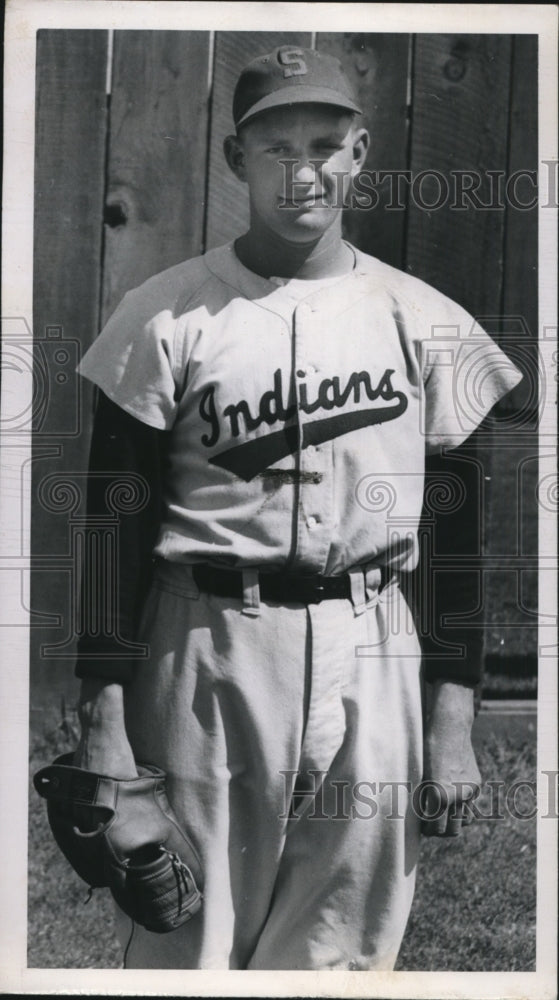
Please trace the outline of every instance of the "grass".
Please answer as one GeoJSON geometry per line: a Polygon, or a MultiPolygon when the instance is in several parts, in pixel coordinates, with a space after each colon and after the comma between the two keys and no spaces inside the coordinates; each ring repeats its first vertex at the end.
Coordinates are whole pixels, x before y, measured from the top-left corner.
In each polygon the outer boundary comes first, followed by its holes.
{"type": "MultiPolygon", "coordinates": [[[[400,970],[529,971],[535,969],[536,841],[536,821],[519,819],[509,815],[499,821],[477,820],[456,840],[423,839],[415,900],[396,968],[400,970]]],[[[29,968],[120,968],[120,950],[115,939],[111,897],[106,889],[96,891],[86,906],[87,888],[69,867],[52,840],[43,803],[32,789],[30,793],[29,858],[29,968]]],[[[479,809],[489,812],[488,781],[535,780],[536,771],[535,743],[520,732],[505,736],[487,736],[477,748],[484,786],[479,809]]],[[[66,719],[60,727],[33,742],[31,750],[31,772],[75,746],[77,734],[74,719],[66,719]]],[[[533,802],[529,791],[517,799],[518,811],[528,811],[533,802]]]]}
{"type": "MultiPolygon", "coordinates": [[[[503,820],[479,820],[466,829],[458,840],[423,838],[416,894],[408,926],[396,968],[413,971],[531,971],[535,969],[536,899],[536,820],[517,819],[503,808],[503,820]]],[[[479,806],[484,815],[491,812],[489,781],[506,781],[508,786],[517,780],[534,781],[536,776],[536,748],[533,740],[489,737],[476,749],[484,784],[479,806]]],[[[526,788],[516,801],[518,813],[530,812],[534,804],[532,793],[526,788]]]]}
{"type": "MultiPolygon", "coordinates": [[[[29,921],[28,928],[28,968],[121,968],[120,948],[115,939],[112,901],[108,890],[96,890],[86,905],[87,887],[72,870],[55,844],[48,824],[45,805],[31,786],[30,793],[28,863],[29,867],[28,890],[29,921]]],[[[74,721],[66,719],[60,728],[32,741],[30,764],[31,773],[53,760],[55,756],[73,749],[77,742],[77,729],[74,721]]]]}

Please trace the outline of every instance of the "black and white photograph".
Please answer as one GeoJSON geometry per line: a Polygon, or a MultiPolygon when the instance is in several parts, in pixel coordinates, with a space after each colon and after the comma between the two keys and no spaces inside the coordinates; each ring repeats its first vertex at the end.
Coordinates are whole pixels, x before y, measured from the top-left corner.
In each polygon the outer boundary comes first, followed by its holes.
{"type": "Polygon", "coordinates": [[[11,0],[6,15],[1,457],[2,807],[6,873],[0,899],[0,989],[9,993],[102,995],[551,998],[557,995],[557,327],[557,8],[553,5],[221,3],[11,0]]]}

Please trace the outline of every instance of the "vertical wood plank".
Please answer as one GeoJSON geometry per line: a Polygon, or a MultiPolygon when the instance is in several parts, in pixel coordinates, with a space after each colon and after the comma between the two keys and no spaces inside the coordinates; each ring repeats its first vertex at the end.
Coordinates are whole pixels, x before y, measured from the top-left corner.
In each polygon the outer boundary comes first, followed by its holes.
{"type": "MultiPolygon", "coordinates": [[[[318,33],[316,44],[317,49],[339,58],[354,86],[363,114],[361,121],[372,137],[364,172],[403,170],[407,167],[407,91],[410,36],[406,34],[366,34],[318,33]]],[[[346,237],[363,251],[379,258],[396,267],[404,267],[404,233],[405,213],[403,209],[387,209],[390,199],[390,186],[388,180],[379,185],[378,179],[372,178],[378,197],[378,204],[374,204],[370,195],[370,207],[358,206],[347,208],[344,218],[344,230],[346,237]]]]}
{"type": "MultiPolygon", "coordinates": [[[[538,209],[536,205],[529,209],[522,209],[508,200],[506,223],[504,292],[503,299],[505,315],[520,315],[524,317],[528,331],[536,339],[538,330],[538,292],[537,283],[538,261],[538,209]]],[[[538,60],[537,56],[538,36],[524,35],[513,38],[510,125],[509,160],[508,177],[522,171],[538,171],[538,60]]],[[[534,186],[528,177],[520,178],[514,186],[514,194],[521,204],[529,204],[535,194],[534,186]]]]}
{"type": "MultiPolygon", "coordinates": [[[[513,326],[522,335],[522,323],[528,341],[526,354],[535,365],[537,356],[538,318],[538,204],[527,210],[520,205],[528,205],[536,199],[536,192],[527,172],[538,173],[538,116],[537,109],[538,37],[526,35],[513,37],[509,154],[508,174],[509,192],[507,199],[504,256],[503,306],[504,332],[513,326]]],[[[510,412],[517,412],[529,405],[529,384],[527,380],[507,397],[505,408],[510,412]]]]}
{"type": "Polygon", "coordinates": [[[240,72],[249,61],[279,45],[286,44],[309,47],[311,42],[311,33],[297,32],[218,32],[216,36],[212,104],[209,167],[209,188],[206,233],[206,250],[223,244],[246,231],[249,221],[248,196],[246,186],[237,180],[227,166],[223,152],[223,139],[234,131],[232,116],[232,101],[234,89],[240,72]]]}
{"type": "Polygon", "coordinates": [[[103,323],[107,319],[127,291],[155,273],[182,260],[201,254],[205,195],[208,97],[209,32],[142,31],[115,32],[110,122],[103,286],[103,323]]]}
{"type": "MultiPolygon", "coordinates": [[[[489,491],[486,516],[486,550],[495,556],[515,551],[524,557],[538,553],[538,509],[537,496],[538,458],[537,407],[530,401],[537,369],[538,309],[537,271],[538,265],[538,209],[521,209],[513,198],[527,205],[534,196],[534,188],[529,178],[525,176],[517,181],[507,200],[504,251],[503,305],[499,336],[503,346],[533,376],[525,378],[496,408],[498,416],[517,424],[517,430],[506,430],[508,440],[503,448],[503,430],[496,426],[485,448],[487,471],[493,488],[489,491]],[[503,517],[503,499],[507,496],[508,517],[503,517]]],[[[505,669],[511,657],[535,664],[537,656],[536,620],[525,609],[537,610],[537,573],[532,569],[519,575],[494,572],[487,577],[487,604],[488,622],[486,652],[491,661],[505,669]]],[[[518,171],[538,171],[538,127],[537,36],[526,35],[513,37],[508,178],[512,179],[518,171]]]]}
{"type": "Polygon", "coordinates": [[[454,199],[454,181],[451,171],[472,170],[482,178],[476,193],[483,204],[491,204],[491,193],[487,170],[506,170],[508,108],[511,40],[508,36],[478,35],[420,35],[416,37],[413,79],[413,109],[410,162],[412,178],[424,171],[432,172],[410,194],[406,262],[408,269],[477,314],[496,314],[500,309],[502,278],[504,211],[484,210],[471,205],[466,197],[454,199]],[[439,171],[448,182],[450,195],[439,208],[425,209],[425,204],[438,204],[439,184],[432,171],[439,171]]]}
{"type": "MultiPolygon", "coordinates": [[[[91,392],[76,376],[75,365],[94,338],[98,327],[106,123],[106,80],[107,33],[102,31],[40,30],[37,37],[36,72],[36,123],[33,318],[38,396],[35,402],[32,483],[34,507],[31,537],[32,557],[65,556],[69,545],[67,515],[50,511],[38,500],[39,487],[46,476],[56,474],[69,479],[86,468],[90,427],[91,392]]],[[[60,693],[73,685],[72,662],[40,657],[40,645],[62,641],[70,629],[70,577],[64,570],[39,571],[36,567],[31,580],[31,656],[32,708],[44,713],[60,693]],[[48,627],[41,615],[61,615],[60,628],[48,627]]]]}
{"type": "MultiPolygon", "coordinates": [[[[411,185],[408,194],[406,268],[458,302],[475,315],[497,316],[501,307],[504,235],[504,208],[484,209],[476,206],[492,202],[487,170],[507,171],[507,151],[511,40],[508,36],[443,35],[417,35],[414,44],[410,154],[411,185]],[[464,186],[473,186],[478,200],[473,205],[456,184],[463,171],[473,172],[464,186]],[[441,205],[428,210],[426,205],[436,205],[441,194],[441,205]],[[426,171],[420,188],[416,178],[426,171]]],[[[481,500],[481,492],[490,477],[491,452],[472,441],[452,454],[453,461],[470,456],[479,464],[479,482],[482,521],[478,535],[484,552],[489,523],[487,500],[481,500]]],[[[486,642],[491,600],[486,570],[480,580],[483,607],[478,618],[479,629],[465,630],[462,639],[475,656],[486,642]]],[[[460,600],[460,583],[454,573],[440,573],[431,583],[437,616],[445,609],[450,594],[451,603],[457,603],[453,594],[457,587],[460,600]]],[[[463,508],[454,518],[453,531],[456,538],[468,537],[471,527],[468,512],[463,508]]],[[[459,550],[448,537],[441,542],[442,554],[448,555],[459,550]]],[[[514,552],[514,540],[508,536],[506,552],[514,552]]],[[[428,566],[422,571],[431,579],[428,566]]]]}

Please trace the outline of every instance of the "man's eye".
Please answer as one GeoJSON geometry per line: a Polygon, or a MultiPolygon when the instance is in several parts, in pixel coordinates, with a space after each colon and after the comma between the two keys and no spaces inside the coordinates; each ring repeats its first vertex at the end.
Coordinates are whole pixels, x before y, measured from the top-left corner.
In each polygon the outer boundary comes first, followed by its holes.
{"type": "Polygon", "coordinates": [[[273,154],[281,153],[285,153],[287,151],[287,147],[282,145],[278,145],[276,146],[268,147],[267,152],[273,154]]]}

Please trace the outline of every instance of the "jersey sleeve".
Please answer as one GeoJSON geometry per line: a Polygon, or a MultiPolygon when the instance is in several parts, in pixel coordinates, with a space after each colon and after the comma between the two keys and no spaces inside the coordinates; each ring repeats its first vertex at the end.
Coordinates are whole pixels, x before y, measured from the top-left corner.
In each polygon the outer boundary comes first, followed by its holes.
{"type": "Polygon", "coordinates": [[[99,387],[106,396],[128,413],[149,426],[162,430],[169,430],[174,422],[178,404],[182,362],[178,333],[179,325],[172,308],[160,308],[152,304],[141,288],[127,294],[98,337],[82,359],[77,371],[99,387]]]}
{"type": "Polygon", "coordinates": [[[522,374],[473,317],[457,304],[437,293],[431,302],[427,301],[420,313],[421,336],[419,342],[419,352],[424,384],[423,413],[423,432],[425,436],[427,453],[437,452],[444,448],[455,448],[468,438],[497,402],[521,380],[522,374]]]}
{"type": "Polygon", "coordinates": [[[162,468],[165,460],[166,434],[136,420],[113,403],[101,391],[95,413],[90,451],[87,496],[87,542],[83,547],[80,610],[81,631],[78,638],[75,674],[80,678],[91,676],[125,684],[133,675],[138,654],[135,643],[140,614],[150,583],[153,563],[152,552],[160,528],[162,505],[162,468]],[[107,600],[107,591],[100,592],[98,580],[99,566],[95,554],[98,546],[89,537],[98,534],[99,518],[110,522],[114,515],[109,500],[112,486],[123,486],[130,482],[130,476],[143,481],[147,489],[146,503],[119,515],[118,552],[110,550],[117,559],[111,571],[111,600],[107,600]]]}

